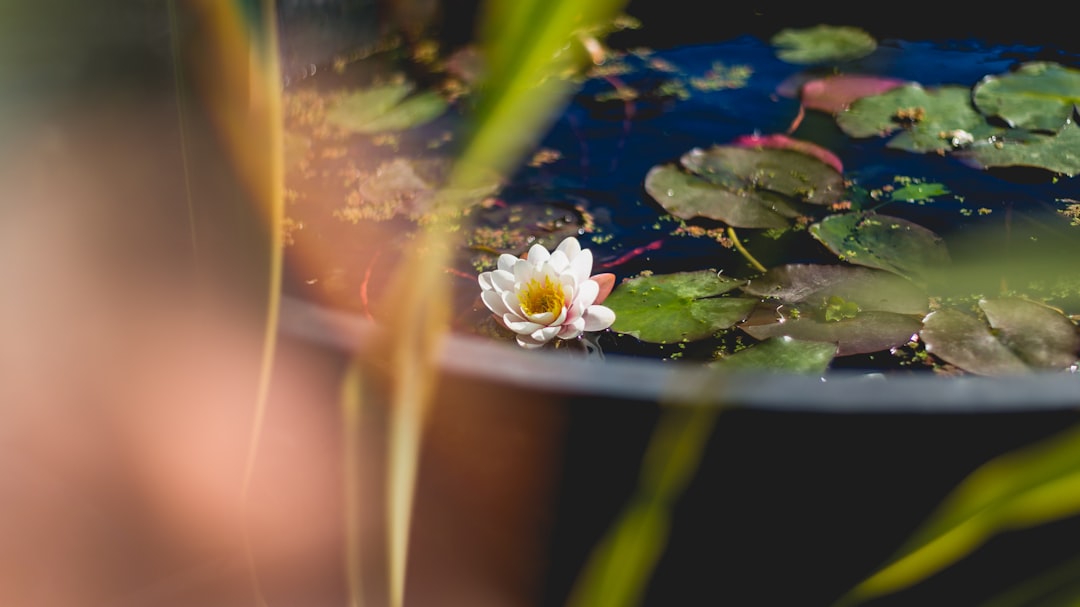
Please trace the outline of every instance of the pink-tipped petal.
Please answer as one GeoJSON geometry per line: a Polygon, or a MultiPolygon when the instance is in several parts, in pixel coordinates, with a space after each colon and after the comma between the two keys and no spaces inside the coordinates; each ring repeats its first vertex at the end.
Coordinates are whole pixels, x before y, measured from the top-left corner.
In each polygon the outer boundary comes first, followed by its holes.
{"type": "Polygon", "coordinates": [[[603,302],[611,292],[615,285],[615,275],[611,273],[603,273],[592,276],[590,280],[597,283],[599,287],[599,291],[594,303],[599,304],[603,302]]]}
{"type": "Polygon", "coordinates": [[[583,320],[579,318],[579,319],[572,323],[564,324],[557,335],[561,339],[572,339],[578,337],[583,332],[585,324],[583,320]]]}

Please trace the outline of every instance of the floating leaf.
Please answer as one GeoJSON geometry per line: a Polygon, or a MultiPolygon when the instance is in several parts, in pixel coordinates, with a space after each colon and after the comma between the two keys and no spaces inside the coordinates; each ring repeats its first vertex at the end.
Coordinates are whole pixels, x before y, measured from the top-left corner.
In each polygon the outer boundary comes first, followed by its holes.
{"type": "Polygon", "coordinates": [[[890,196],[890,200],[912,202],[924,201],[950,193],[947,187],[939,183],[910,183],[891,192],[890,196]]]}
{"type": "Polygon", "coordinates": [[[798,29],[790,28],[782,30],[771,39],[771,44],[778,47],[777,54],[780,59],[790,63],[809,64],[852,60],[868,55],[877,48],[876,40],[861,28],[842,26],[819,25],[814,27],[798,29]]]}
{"type": "Polygon", "coordinates": [[[928,352],[945,361],[967,371],[981,375],[1004,375],[1026,373],[1028,369],[1021,359],[995,337],[987,325],[975,317],[953,309],[942,309],[930,313],[924,320],[920,337],[925,344],[928,352]]]}
{"type": "Polygon", "coordinates": [[[694,175],[688,174],[673,165],[662,165],[651,169],[645,178],[645,189],[666,211],[677,217],[684,219],[703,217],[719,220],[731,226],[742,228],[762,228],[781,229],[788,226],[787,216],[798,215],[788,204],[774,196],[754,196],[710,183],[694,175]]]}
{"type": "Polygon", "coordinates": [[[1049,369],[1064,369],[1077,362],[1077,353],[1080,348],[1080,336],[1075,325],[1059,311],[1046,305],[1019,298],[982,299],[979,304],[990,326],[996,332],[996,338],[1016,354],[1028,365],[1049,369]]]}
{"type": "Polygon", "coordinates": [[[770,338],[787,336],[800,340],[834,343],[837,347],[836,356],[842,356],[875,352],[906,344],[921,326],[918,319],[908,315],[874,311],[860,312],[852,318],[830,321],[817,317],[809,307],[794,307],[786,311],[771,312],[774,322],[762,323],[760,317],[751,319],[738,326],[756,339],[762,340],[770,338]]]}
{"type": "Polygon", "coordinates": [[[349,93],[342,98],[327,111],[326,120],[346,130],[366,134],[403,130],[426,123],[444,113],[447,107],[446,101],[435,91],[427,91],[408,97],[413,87],[408,83],[396,83],[369,88],[349,93]]]}
{"type": "Polygon", "coordinates": [[[844,132],[853,137],[883,136],[904,129],[889,142],[888,147],[916,152],[944,151],[953,149],[953,132],[963,131],[978,139],[1001,131],[987,124],[985,118],[971,106],[969,89],[961,86],[944,86],[926,90],[920,84],[909,84],[897,87],[882,94],[862,98],[851,104],[848,110],[837,115],[837,123],[844,132]]]}
{"type": "Polygon", "coordinates": [[[1074,122],[1069,122],[1055,135],[1047,135],[1035,133],[1018,138],[1010,137],[999,137],[992,141],[981,140],[958,154],[980,168],[1014,166],[1026,166],[1040,168],[1072,177],[1080,173],[1080,127],[1074,122]]]}
{"type": "Polygon", "coordinates": [[[691,341],[707,337],[744,319],[758,302],[754,299],[719,296],[742,285],[743,281],[719,276],[715,271],[699,271],[660,275],[643,276],[626,280],[616,288],[603,304],[615,311],[617,318],[611,330],[633,336],[643,341],[657,343],[669,343],[691,341]]]}
{"type": "Polygon", "coordinates": [[[836,353],[836,343],[805,341],[785,336],[777,338],[770,338],[760,343],[718,359],[707,366],[728,371],[781,371],[793,373],[820,374],[825,372],[836,353]]]}
{"type": "Polygon", "coordinates": [[[735,146],[715,146],[706,150],[695,148],[683,155],[680,161],[685,168],[711,182],[744,193],[767,191],[812,204],[826,205],[838,202],[844,193],[844,183],[842,175],[833,167],[812,155],[790,149],[762,148],[746,148],[735,146]]]}
{"type": "Polygon", "coordinates": [[[846,74],[839,74],[805,82],[800,89],[800,97],[803,105],[807,108],[833,114],[839,113],[848,108],[850,104],[861,98],[884,93],[908,83],[898,79],[877,76],[846,74]]]}
{"type": "Polygon", "coordinates": [[[753,279],[743,288],[744,292],[755,295],[774,298],[790,304],[802,303],[821,304],[833,296],[856,305],[860,309],[922,315],[928,310],[928,298],[925,292],[910,281],[893,273],[866,268],[837,265],[792,264],[771,269],[763,276],[753,279]]]}
{"type": "Polygon", "coordinates": [[[848,213],[828,217],[809,227],[810,234],[842,259],[854,264],[890,271],[919,282],[926,282],[950,260],[942,238],[929,230],[906,220],[874,213],[848,213]]]}
{"type": "Polygon", "coordinates": [[[980,111],[987,115],[999,117],[1013,127],[1056,132],[1069,120],[1080,101],[1080,70],[1069,68],[1050,62],[1034,62],[1024,64],[1014,71],[1000,76],[987,76],[973,88],[973,101],[980,111]]]}

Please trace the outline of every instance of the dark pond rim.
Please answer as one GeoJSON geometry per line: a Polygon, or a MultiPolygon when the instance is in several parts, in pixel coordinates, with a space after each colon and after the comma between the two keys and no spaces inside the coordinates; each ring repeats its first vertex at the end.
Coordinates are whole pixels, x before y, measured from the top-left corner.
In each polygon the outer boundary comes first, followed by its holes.
{"type": "MultiPolygon", "coordinates": [[[[613,356],[602,361],[573,359],[541,351],[528,351],[473,336],[449,334],[438,360],[442,369],[451,375],[528,390],[578,396],[590,396],[682,405],[715,406],[767,411],[846,414],[962,414],[1027,413],[1080,409],[1080,374],[1042,373],[1021,376],[997,377],[919,375],[891,376],[879,373],[830,372],[825,378],[792,374],[720,373],[698,365],[613,356]]],[[[297,299],[284,298],[279,331],[284,335],[337,351],[362,354],[366,345],[374,342],[380,327],[369,320],[297,299]]]]}

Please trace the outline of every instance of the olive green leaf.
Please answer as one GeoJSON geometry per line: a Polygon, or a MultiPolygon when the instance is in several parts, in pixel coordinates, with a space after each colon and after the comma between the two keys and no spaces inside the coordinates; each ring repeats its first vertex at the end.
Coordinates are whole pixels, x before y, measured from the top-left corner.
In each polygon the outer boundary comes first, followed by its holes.
{"type": "Polygon", "coordinates": [[[1014,71],[999,76],[987,76],[973,88],[973,102],[983,114],[1001,118],[1011,126],[1026,129],[1057,132],[1069,121],[1080,101],[1080,70],[1069,68],[1050,62],[1034,62],[1024,64],[1014,71]]]}
{"type": "Polygon", "coordinates": [[[728,371],[763,371],[817,374],[825,372],[836,353],[837,347],[835,343],[798,340],[787,336],[767,339],[760,343],[713,361],[707,366],[728,371]]]}
{"type": "Polygon", "coordinates": [[[828,217],[809,227],[810,234],[842,259],[850,263],[890,271],[920,283],[930,282],[950,260],[943,240],[934,232],[906,220],[874,213],[847,213],[828,217]]]}
{"type": "Polygon", "coordinates": [[[876,40],[861,28],[842,26],[819,25],[814,27],[798,29],[790,28],[782,30],[771,39],[771,44],[777,48],[777,54],[780,59],[789,63],[806,64],[846,61],[866,56],[873,52],[877,46],[876,40]]]}
{"type": "Polygon", "coordinates": [[[984,139],[1004,130],[988,124],[985,118],[971,105],[971,89],[960,86],[948,86],[926,89],[919,84],[913,83],[894,88],[882,94],[864,97],[853,102],[848,109],[836,115],[837,125],[850,136],[859,138],[888,135],[900,130],[888,143],[889,147],[915,152],[946,151],[954,148],[955,133],[963,133],[975,139],[984,139]]]}
{"type": "Polygon", "coordinates": [[[629,279],[618,285],[603,304],[616,312],[616,319],[611,330],[633,336],[643,341],[657,343],[670,343],[692,341],[708,337],[743,320],[757,303],[756,299],[720,296],[742,285],[744,281],[719,276],[715,271],[708,270],[661,275],[650,275],[629,279]]]}

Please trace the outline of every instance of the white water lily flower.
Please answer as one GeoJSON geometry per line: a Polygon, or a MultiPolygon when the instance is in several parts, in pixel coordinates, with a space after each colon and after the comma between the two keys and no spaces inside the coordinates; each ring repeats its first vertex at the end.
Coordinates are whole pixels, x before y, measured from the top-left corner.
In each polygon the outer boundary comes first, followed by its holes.
{"type": "Polygon", "coordinates": [[[508,254],[500,255],[496,270],[480,273],[479,278],[482,301],[501,323],[516,334],[518,345],[527,348],[538,348],[555,338],[574,339],[586,331],[598,331],[611,327],[616,315],[610,308],[600,305],[614,287],[614,274],[591,275],[593,261],[591,251],[582,248],[575,237],[567,237],[552,253],[537,243],[521,259],[508,254]]]}

